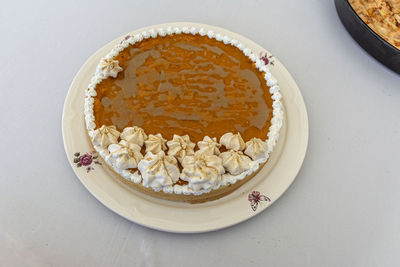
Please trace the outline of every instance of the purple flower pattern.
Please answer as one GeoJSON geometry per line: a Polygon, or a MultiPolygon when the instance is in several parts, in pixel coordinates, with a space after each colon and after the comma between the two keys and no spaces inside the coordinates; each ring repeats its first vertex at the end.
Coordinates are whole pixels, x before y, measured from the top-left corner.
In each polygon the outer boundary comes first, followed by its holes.
{"type": "Polygon", "coordinates": [[[274,58],[271,54],[270,56],[267,52],[263,53],[260,53],[260,59],[266,64],[264,65],[269,65],[274,66],[274,58]]]}
{"type": "Polygon", "coordinates": [[[81,153],[80,152],[76,152],[74,155],[74,162],[78,168],[83,166],[85,167],[87,172],[89,172],[92,170],[94,170],[93,164],[103,165],[98,161],[98,157],[95,151],[90,151],[92,152],[88,152],[81,155],[81,153]]]}

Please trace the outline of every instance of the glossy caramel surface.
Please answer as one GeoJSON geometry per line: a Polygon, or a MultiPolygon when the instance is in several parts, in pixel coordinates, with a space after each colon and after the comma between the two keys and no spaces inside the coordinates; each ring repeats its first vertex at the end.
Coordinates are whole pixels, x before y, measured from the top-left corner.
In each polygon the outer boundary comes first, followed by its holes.
{"type": "Polygon", "coordinates": [[[147,134],[161,133],[165,139],[171,140],[174,134],[184,135],[188,134],[193,142],[201,141],[205,135],[219,138],[226,132],[240,132],[246,142],[254,136],[266,140],[272,114],[272,100],[269,93],[269,89],[265,82],[264,73],[260,73],[251,61],[237,48],[206,37],[180,34],[169,36],[146,39],[139,43],[131,45],[115,58],[123,69],[116,78],[109,77],[96,86],[97,95],[95,99],[94,114],[97,127],[104,125],[116,125],[119,130],[129,126],[135,125],[143,128],[147,134]]]}

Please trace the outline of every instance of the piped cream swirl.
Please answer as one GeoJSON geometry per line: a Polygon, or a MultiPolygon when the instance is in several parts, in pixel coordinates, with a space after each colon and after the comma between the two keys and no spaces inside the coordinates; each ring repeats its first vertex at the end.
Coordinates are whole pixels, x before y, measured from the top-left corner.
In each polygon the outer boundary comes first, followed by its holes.
{"type": "Polygon", "coordinates": [[[194,149],[195,145],[194,143],[190,141],[190,139],[188,135],[181,136],[177,135],[174,135],[172,140],[168,141],[167,144],[169,148],[168,153],[168,155],[175,156],[181,163],[185,156],[189,156],[194,154],[194,149]]]}
{"type": "Polygon", "coordinates": [[[222,164],[222,159],[217,156],[204,153],[198,153],[198,151],[192,156],[186,156],[182,163],[183,169],[180,178],[185,181],[189,182],[188,187],[196,191],[203,189],[207,190],[218,187],[221,182],[222,176],[226,172],[222,164]]]}
{"type": "Polygon", "coordinates": [[[158,134],[154,135],[150,134],[145,142],[146,149],[146,153],[151,152],[154,154],[156,154],[161,151],[165,151],[167,149],[166,144],[166,138],[165,140],[159,132],[158,134]]]}
{"type": "Polygon", "coordinates": [[[246,142],[245,149],[244,153],[249,156],[254,160],[256,160],[267,157],[268,148],[267,143],[258,138],[252,138],[252,139],[246,142]]]}
{"type": "Polygon", "coordinates": [[[138,167],[142,176],[143,180],[143,186],[148,187],[152,187],[153,189],[160,190],[166,186],[171,186],[178,181],[180,175],[180,171],[175,157],[171,156],[165,155],[164,151],[160,151],[158,154],[154,154],[151,152],[147,153],[143,159],[139,162],[138,167]]]}
{"type": "Polygon", "coordinates": [[[135,126],[131,127],[126,127],[121,134],[121,139],[125,140],[130,143],[136,144],[141,147],[143,146],[145,140],[147,140],[147,135],[142,128],[135,126]]]}
{"type": "Polygon", "coordinates": [[[101,73],[102,75],[106,77],[110,76],[114,78],[116,78],[119,72],[123,70],[119,65],[119,61],[108,58],[105,58],[101,59],[100,63],[97,68],[97,71],[101,73]]]}
{"type": "Polygon", "coordinates": [[[208,137],[210,136],[205,136],[201,142],[200,140],[197,144],[199,148],[199,151],[201,151],[201,153],[204,153],[212,155],[219,155],[220,153],[219,149],[221,146],[217,141],[215,137],[213,138],[208,137]]]}
{"type": "Polygon", "coordinates": [[[227,149],[231,149],[239,151],[243,150],[245,147],[245,143],[240,134],[240,133],[235,134],[231,133],[227,133],[223,135],[222,135],[220,139],[220,144],[224,145],[227,149]]]}
{"type": "Polygon", "coordinates": [[[243,152],[234,150],[229,150],[229,151],[221,153],[220,156],[222,159],[222,163],[224,167],[227,171],[233,175],[237,175],[241,173],[250,169],[250,164],[252,161],[249,157],[243,154],[243,152]]]}
{"type": "Polygon", "coordinates": [[[97,129],[91,134],[92,138],[92,141],[95,146],[100,146],[104,148],[111,144],[113,144],[118,143],[118,139],[120,135],[120,131],[116,130],[116,126],[113,125],[109,126],[102,125],[99,129],[97,129]]]}
{"type": "Polygon", "coordinates": [[[115,166],[116,167],[121,170],[133,168],[137,168],[138,163],[142,160],[143,156],[140,151],[141,150],[140,146],[128,142],[124,140],[122,140],[117,144],[113,144],[109,145],[108,149],[110,153],[110,157],[112,157],[114,162],[115,166]]]}

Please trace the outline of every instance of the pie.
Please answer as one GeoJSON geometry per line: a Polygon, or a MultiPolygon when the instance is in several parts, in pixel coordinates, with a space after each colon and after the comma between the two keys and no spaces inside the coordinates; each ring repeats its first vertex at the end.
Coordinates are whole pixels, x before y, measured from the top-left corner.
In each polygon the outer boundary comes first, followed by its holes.
{"type": "Polygon", "coordinates": [[[400,49],[400,0],[349,0],[350,4],[354,10],[367,25],[375,32],[392,45],[398,49],[400,49]]]}
{"type": "Polygon", "coordinates": [[[151,29],[138,34],[128,35],[100,61],[85,94],[84,115],[89,136],[94,148],[104,160],[107,166],[115,172],[121,181],[141,192],[156,197],[170,200],[197,203],[213,200],[229,194],[251,179],[266,163],[279,137],[279,132],[283,122],[283,110],[279,86],[262,59],[237,40],[210,30],[191,27],[175,28],[169,27],[164,29],[151,29]]]}

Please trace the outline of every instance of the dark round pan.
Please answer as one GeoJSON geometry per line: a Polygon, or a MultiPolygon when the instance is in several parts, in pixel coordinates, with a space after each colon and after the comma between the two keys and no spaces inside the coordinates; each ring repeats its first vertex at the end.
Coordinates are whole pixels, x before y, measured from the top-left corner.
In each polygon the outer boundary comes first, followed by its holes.
{"type": "Polygon", "coordinates": [[[347,0],[335,0],[335,4],[337,12],[342,23],[347,30],[350,34],[358,43],[362,47],[371,55],[379,61],[394,71],[400,74],[400,50],[395,47],[386,41],[371,29],[357,14],[353,9],[350,4],[347,0]]]}

